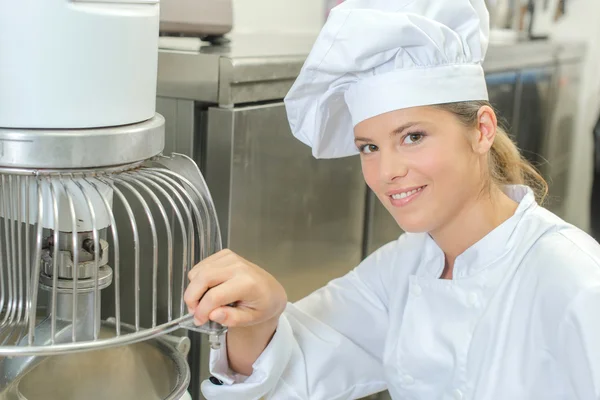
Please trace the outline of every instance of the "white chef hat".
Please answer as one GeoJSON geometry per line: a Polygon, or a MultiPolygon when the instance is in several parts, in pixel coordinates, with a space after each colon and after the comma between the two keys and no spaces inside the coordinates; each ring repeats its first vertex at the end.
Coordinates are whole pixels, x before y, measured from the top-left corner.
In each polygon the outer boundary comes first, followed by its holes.
{"type": "Polygon", "coordinates": [[[294,136],[311,147],[315,158],[331,158],[349,156],[358,152],[353,141],[353,127],[363,120],[391,111],[410,107],[473,100],[487,100],[488,96],[482,64],[487,48],[489,32],[489,15],[483,0],[348,0],[332,10],[297,79],[285,99],[288,117],[294,136]]]}

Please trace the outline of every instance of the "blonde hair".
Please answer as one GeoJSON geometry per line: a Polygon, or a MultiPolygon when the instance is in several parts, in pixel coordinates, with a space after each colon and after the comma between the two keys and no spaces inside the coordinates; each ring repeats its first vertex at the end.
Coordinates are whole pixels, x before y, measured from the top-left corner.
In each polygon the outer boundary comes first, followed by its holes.
{"type": "MultiPolygon", "coordinates": [[[[527,185],[533,190],[537,203],[542,204],[548,193],[548,185],[546,181],[531,163],[523,157],[516,145],[509,136],[504,128],[500,124],[497,129],[495,138],[490,151],[489,164],[489,175],[492,182],[500,187],[505,185],[516,184],[527,185]]],[[[462,102],[441,104],[436,106],[455,115],[461,123],[468,127],[477,127],[478,123],[478,112],[482,106],[492,107],[488,101],[468,101],[462,102]]]]}

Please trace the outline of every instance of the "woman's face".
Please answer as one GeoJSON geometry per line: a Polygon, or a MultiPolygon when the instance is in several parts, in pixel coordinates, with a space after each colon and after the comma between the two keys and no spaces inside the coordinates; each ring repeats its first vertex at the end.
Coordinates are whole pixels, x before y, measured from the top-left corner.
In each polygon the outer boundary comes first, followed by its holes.
{"type": "Polygon", "coordinates": [[[464,208],[469,206],[482,190],[485,156],[476,145],[479,129],[466,127],[451,113],[435,107],[417,107],[385,113],[361,122],[355,128],[355,142],[361,153],[362,170],[367,183],[405,232],[431,232],[440,229],[464,208]]]}

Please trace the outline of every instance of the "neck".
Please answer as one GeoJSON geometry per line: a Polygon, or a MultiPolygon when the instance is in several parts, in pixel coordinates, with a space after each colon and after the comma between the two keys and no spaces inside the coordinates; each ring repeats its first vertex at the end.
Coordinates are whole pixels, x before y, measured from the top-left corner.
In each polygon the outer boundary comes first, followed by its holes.
{"type": "Polygon", "coordinates": [[[446,263],[442,278],[451,279],[455,260],[461,254],[513,215],[519,205],[497,188],[493,188],[490,194],[485,196],[480,196],[465,205],[450,221],[434,231],[429,233],[443,251],[446,257],[446,263]]]}

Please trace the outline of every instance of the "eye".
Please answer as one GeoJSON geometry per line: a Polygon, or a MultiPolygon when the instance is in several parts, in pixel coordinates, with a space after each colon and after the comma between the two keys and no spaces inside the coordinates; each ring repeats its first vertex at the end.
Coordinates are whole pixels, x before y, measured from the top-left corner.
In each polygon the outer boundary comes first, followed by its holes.
{"type": "Polygon", "coordinates": [[[413,132],[415,133],[410,133],[405,136],[403,142],[405,144],[415,144],[421,141],[425,135],[423,133],[419,132],[413,132]]]}
{"type": "Polygon", "coordinates": [[[361,145],[359,148],[360,153],[367,154],[372,153],[378,151],[378,147],[376,145],[368,144],[364,144],[366,145],[361,145]]]}

